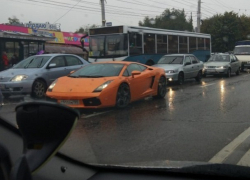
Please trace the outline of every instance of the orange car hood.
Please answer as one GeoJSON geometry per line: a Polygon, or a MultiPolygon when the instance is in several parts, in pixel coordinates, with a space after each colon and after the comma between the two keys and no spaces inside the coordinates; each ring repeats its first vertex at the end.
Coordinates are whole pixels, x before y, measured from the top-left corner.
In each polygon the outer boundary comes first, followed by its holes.
{"type": "Polygon", "coordinates": [[[104,83],[110,80],[114,80],[118,78],[119,77],[112,77],[94,78],[79,78],[61,77],[63,78],[59,78],[54,88],[53,87],[53,92],[78,92],[91,93],[98,87],[104,83]]]}

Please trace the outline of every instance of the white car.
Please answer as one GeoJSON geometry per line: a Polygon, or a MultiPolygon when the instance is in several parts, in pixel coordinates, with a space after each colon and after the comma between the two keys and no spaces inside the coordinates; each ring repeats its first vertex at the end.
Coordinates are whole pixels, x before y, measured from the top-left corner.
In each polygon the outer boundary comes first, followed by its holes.
{"type": "Polygon", "coordinates": [[[154,67],[159,67],[164,69],[167,77],[167,79],[169,82],[173,81],[177,81],[180,85],[183,84],[184,80],[186,79],[195,78],[198,82],[202,79],[203,62],[198,60],[193,54],[172,54],[170,55],[166,55],[162,57],[154,67]]]}

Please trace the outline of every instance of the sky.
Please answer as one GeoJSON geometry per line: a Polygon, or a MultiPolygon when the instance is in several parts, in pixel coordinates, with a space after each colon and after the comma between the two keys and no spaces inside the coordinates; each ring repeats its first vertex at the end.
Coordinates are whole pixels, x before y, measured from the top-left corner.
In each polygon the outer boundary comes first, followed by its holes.
{"type": "MultiPolygon", "coordinates": [[[[73,32],[80,27],[88,26],[94,24],[101,25],[101,11],[100,0],[0,0],[0,23],[7,23],[9,17],[16,16],[21,22],[26,23],[30,21],[37,23],[43,23],[48,22],[52,24],[55,23],[60,23],[62,31],[73,32]]],[[[198,0],[106,0],[105,6],[106,10],[106,22],[112,22],[112,25],[128,25],[137,26],[139,21],[144,19],[145,15],[153,18],[162,13],[167,8],[184,9],[189,20],[192,12],[194,23],[194,28],[196,25],[198,0]]],[[[233,11],[240,14],[245,14],[250,17],[250,0],[202,0],[201,9],[201,15],[202,19],[208,18],[216,14],[222,14],[226,11],[233,11]]]]}

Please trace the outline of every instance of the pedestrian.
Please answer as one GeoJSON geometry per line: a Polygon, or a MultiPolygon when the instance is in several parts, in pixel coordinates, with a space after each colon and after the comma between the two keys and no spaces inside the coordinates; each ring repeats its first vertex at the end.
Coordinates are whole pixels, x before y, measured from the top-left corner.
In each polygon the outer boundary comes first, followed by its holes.
{"type": "Polygon", "coordinates": [[[9,65],[9,61],[7,55],[8,54],[4,51],[3,50],[2,56],[3,66],[4,64],[4,69],[7,69],[9,65]]]}
{"type": "Polygon", "coordinates": [[[13,55],[10,62],[11,66],[12,66],[18,63],[18,58],[16,53],[14,54],[13,55]]]}

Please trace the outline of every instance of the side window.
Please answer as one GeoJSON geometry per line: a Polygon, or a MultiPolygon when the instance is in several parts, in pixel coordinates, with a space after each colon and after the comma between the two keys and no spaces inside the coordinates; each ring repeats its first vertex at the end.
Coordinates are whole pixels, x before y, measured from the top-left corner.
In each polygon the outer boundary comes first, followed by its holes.
{"type": "Polygon", "coordinates": [[[129,75],[128,70],[126,68],[123,74],[123,76],[128,77],[129,75]]]}
{"type": "Polygon", "coordinates": [[[133,70],[134,71],[140,71],[141,72],[142,71],[138,64],[130,64],[127,68],[129,76],[131,76],[133,70]]]}
{"type": "Polygon", "coordinates": [[[236,57],[233,55],[231,55],[231,61],[234,60],[232,61],[237,61],[236,57]]]}
{"type": "Polygon", "coordinates": [[[140,67],[141,71],[143,71],[147,69],[148,68],[142,65],[137,65],[140,67]]]}
{"type": "Polygon", "coordinates": [[[188,63],[192,64],[191,61],[190,57],[188,56],[186,56],[184,62],[184,64],[188,63]]]}
{"type": "Polygon", "coordinates": [[[65,56],[66,60],[67,66],[72,66],[84,64],[76,57],[72,56],[65,56]]]}
{"type": "Polygon", "coordinates": [[[54,58],[50,61],[49,65],[50,64],[56,64],[56,67],[64,67],[65,65],[65,61],[63,56],[58,56],[54,58]]]}
{"type": "Polygon", "coordinates": [[[197,59],[195,57],[191,56],[190,57],[191,59],[193,64],[194,64],[198,63],[197,59]]]}

